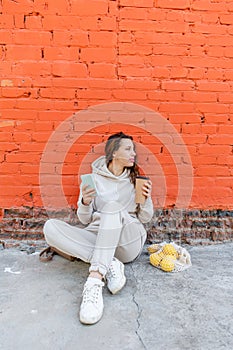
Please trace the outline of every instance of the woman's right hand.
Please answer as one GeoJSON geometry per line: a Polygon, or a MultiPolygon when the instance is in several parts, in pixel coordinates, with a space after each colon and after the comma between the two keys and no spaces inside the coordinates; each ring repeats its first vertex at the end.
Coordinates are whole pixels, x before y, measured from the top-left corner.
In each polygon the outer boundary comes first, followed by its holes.
{"type": "Polygon", "coordinates": [[[96,193],[95,189],[91,188],[87,185],[83,185],[82,188],[82,203],[85,205],[90,205],[91,201],[92,201],[96,194],[96,193]]]}

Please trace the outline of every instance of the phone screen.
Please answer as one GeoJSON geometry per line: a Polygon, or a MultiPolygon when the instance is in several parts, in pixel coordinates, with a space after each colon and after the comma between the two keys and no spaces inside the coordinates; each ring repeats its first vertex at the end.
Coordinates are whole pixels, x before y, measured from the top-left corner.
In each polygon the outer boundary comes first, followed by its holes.
{"type": "Polygon", "coordinates": [[[86,175],[81,175],[82,184],[85,185],[87,185],[92,188],[97,192],[97,191],[94,180],[92,174],[84,174],[86,175]]]}

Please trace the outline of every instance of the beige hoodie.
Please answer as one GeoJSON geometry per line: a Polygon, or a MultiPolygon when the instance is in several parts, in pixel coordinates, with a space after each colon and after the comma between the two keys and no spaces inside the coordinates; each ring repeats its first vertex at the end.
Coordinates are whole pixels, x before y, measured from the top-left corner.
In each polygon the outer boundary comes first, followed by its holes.
{"type": "MultiPolygon", "coordinates": [[[[81,201],[82,197],[82,192],[80,189],[80,194],[78,202],[78,207],[77,214],[79,219],[84,225],[88,225],[86,229],[98,232],[98,228],[100,219],[100,213],[105,204],[111,201],[116,201],[121,204],[122,208],[121,212],[125,222],[139,221],[142,223],[147,223],[152,219],[153,213],[153,204],[151,198],[146,198],[145,204],[141,205],[139,210],[137,213],[137,206],[134,201],[135,195],[135,189],[129,178],[129,170],[125,169],[123,173],[119,176],[112,174],[107,167],[105,156],[101,156],[92,163],[92,169],[93,177],[98,193],[89,206],[83,205],[81,201]]],[[[80,187],[82,189],[82,183],[80,187]]]]}

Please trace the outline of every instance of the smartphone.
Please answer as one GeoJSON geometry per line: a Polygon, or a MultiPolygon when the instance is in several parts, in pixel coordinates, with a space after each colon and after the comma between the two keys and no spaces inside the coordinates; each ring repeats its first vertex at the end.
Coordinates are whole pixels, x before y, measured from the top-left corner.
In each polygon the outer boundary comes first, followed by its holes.
{"type": "Polygon", "coordinates": [[[82,184],[85,185],[87,185],[96,191],[97,194],[97,191],[96,187],[92,174],[83,174],[85,175],[81,175],[82,184]]]}

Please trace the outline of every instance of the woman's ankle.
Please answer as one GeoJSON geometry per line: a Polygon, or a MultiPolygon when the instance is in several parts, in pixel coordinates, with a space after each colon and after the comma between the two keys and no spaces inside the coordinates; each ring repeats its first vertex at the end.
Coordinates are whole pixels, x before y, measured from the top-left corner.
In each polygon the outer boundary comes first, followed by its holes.
{"type": "Polygon", "coordinates": [[[100,272],[96,271],[91,271],[89,275],[89,277],[96,278],[102,280],[103,278],[103,276],[100,272]]]}

